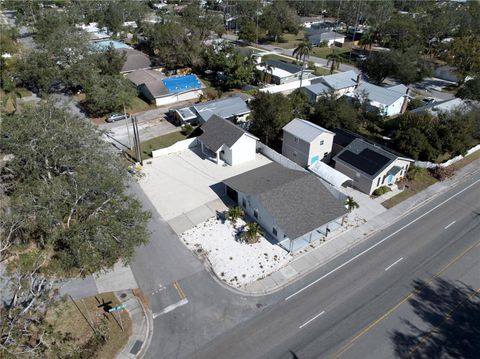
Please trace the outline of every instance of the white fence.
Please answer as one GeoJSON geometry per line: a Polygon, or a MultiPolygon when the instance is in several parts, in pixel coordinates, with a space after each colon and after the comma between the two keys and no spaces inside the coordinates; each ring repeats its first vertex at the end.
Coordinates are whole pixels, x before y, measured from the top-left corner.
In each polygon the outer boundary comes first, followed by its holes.
{"type": "Polygon", "coordinates": [[[278,163],[286,168],[308,172],[307,170],[297,164],[281,154],[264,144],[258,141],[257,140],[257,145],[256,147],[258,152],[262,153],[264,156],[272,160],[273,161],[278,163]]]}
{"type": "MultiPolygon", "coordinates": [[[[289,93],[294,91],[295,89],[300,88],[300,81],[298,80],[299,81],[294,81],[286,83],[279,85],[275,85],[266,87],[259,90],[260,92],[273,93],[289,93]]],[[[311,78],[304,78],[302,82],[302,87],[305,87],[311,85],[311,81],[320,77],[313,77],[311,78]]]]}
{"type": "MultiPolygon", "coordinates": [[[[459,161],[465,157],[461,155],[459,155],[443,163],[439,164],[423,161],[415,161],[415,166],[423,168],[433,168],[438,166],[445,167],[449,166],[459,161]]],[[[476,146],[467,151],[467,155],[471,154],[475,152],[480,151],[480,144],[476,146]]]]}
{"type": "Polygon", "coordinates": [[[166,155],[172,153],[178,152],[191,148],[195,147],[199,144],[196,137],[193,138],[184,140],[176,142],[176,143],[166,148],[155,150],[152,151],[152,157],[154,158],[166,155]]]}

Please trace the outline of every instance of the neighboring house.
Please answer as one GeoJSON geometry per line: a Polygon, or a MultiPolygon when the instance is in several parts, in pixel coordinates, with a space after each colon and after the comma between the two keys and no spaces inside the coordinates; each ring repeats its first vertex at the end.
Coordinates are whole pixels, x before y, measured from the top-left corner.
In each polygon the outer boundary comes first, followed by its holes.
{"type": "Polygon", "coordinates": [[[276,163],[272,163],[224,180],[226,194],[241,206],[247,214],[251,217],[272,237],[283,247],[291,252],[307,245],[311,242],[327,236],[329,231],[339,227],[341,223],[341,218],[347,214],[347,210],[343,204],[337,200],[315,176],[308,172],[288,169],[276,163]]]}
{"type": "Polygon", "coordinates": [[[379,146],[367,142],[361,139],[356,139],[334,157],[335,165],[335,169],[341,172],[353,180],[353,187],[369,195],[370,195],[378,188],[382,186],[392,186],[405,176],[409,167],[414,160],[399,156],[379,146]]]}
{"type": "Polygon", "coordinates": [[[283,135],[282,154],[299,165],[305,168],[319,161],[329,162],[333,143],[334,133],[312,123],[301,119],[294,119],[283,127],[283,135]]]}
{"type": "Polygon", "coordinates": [[[99,41],[103,40],[108,39],[111,37],[107,30],[107,28],[100,28],[98,27],[98,23],[94,22],[87,24],[76,24],[75,27],[84,31],[88,33],[89,39],[91,41],[99,41]]]}
{"type": "Polygon", "coordinates": [[[323,44],[321,43],[326,43],[328,47],[335,45],[343,44],[345,41],[345,36],[336,32],[332,31],[325,31],[327,32],[323,32],[314,34],[308,36],[308,40],[312,47],[313,46],[320,46],[323,44]]]}
{"type": "Polygon", "coordinates": [[[92,43],[93,48],[98,51],[105,51],[112,46],[116,51],[125,56],[125,61],[120,72],[123,73],[129,73],[137,70],[141,70],[148,69],[152,67],[152,63],[150,57],[144,53],[140,51],[134,49],[128,45],[122,42],[114,40],[105,40],[92,43]]]}
{"type": "Polygon", "coordinates": [[[177,118],[181,123],[198,123],[202,124],[206,122],[214,115],[216,115],[225,119],[230,120],[235,123],[244,123],[251,111],[246,102],[240,96],[232,96],[220,99],[194,105],[190,107],[178,109],[174,112],[177,118]]]}
{"type": "Polygon", "coordinates": [[[197,139],[201,147],[202,153],[209,157],[214,157],[217,164],[226,163],[232,166],[249,161],[255,160],[256,154],[256,143],[258,139],[246,131],[235,125],[231,122],[214,114],[206,123],[201,126],[202,134],[197,139]]]}
{"type": "Polygon", "coordinates": [[[408,96],[409,88],[403,85],[399,85],[388,87],[383,87],[366,82],[361,82],[355,89],[353,93],[346,94],[351,98],[355,98],[362,102],[368,98],[368,106],[377,109],[379,113],[387,117],[397,115],[405,112],[408,104],[408,96]]]}
{"type": "Polygon", "coordinates": [[[467,111],[475,109],[480,110],[479,102],[467,100],[463,100],[459,98],[453,98],[446,100],[432,103],[415,109],[409,112],[420,114],[428,112],[434,116],[438,116],[441,112],[449,112],[457,110],[463,111],[467,111]]]}
{"type": "Polygon", "coordinates": [[[319,98],[328,94],[332,94],[339,97],[349,93],[353,93],[359,82],[359,75],[354,72],[355,71],[349,70],[351,71],[341,72],[334,74],[320,77],[314,80],[311,85],[304,87],[303,89],[310,101],[313,103],[317,102],[319,98]]]}
{"type": "MultiPolygon", "coordinates": [[[[277,85],[283,84],[288,82],[297,81],[300,79],[302,71],[302,66],[276,60],[266,60],[265,65],[261,64],[256,66],[257,70],[264,72],[267,75],[271,75],[271,82],[277,85]]],[[[304,69],[303,74],[304,78],[309,77],[313,70],[304,69]]]]}
{"type": "Polygon", "coordinates": [[[357,138],[361,139],[366,140],[364,137],[358,134],[345,129],[336,128],[331,131],[335,134],[333,142],[332,153],[332,157],[333,157],[340,152],[352,142],[357,138]]]}
{"type": "Polygon", "coordinates": [[[127,78],[135,84],[142,95],[157,106],[161,106],[198,98],[202,93],[202,84],[195,75],[174,76],[165,78],[160,71],[140,69],[127,74],[127,78]]]}

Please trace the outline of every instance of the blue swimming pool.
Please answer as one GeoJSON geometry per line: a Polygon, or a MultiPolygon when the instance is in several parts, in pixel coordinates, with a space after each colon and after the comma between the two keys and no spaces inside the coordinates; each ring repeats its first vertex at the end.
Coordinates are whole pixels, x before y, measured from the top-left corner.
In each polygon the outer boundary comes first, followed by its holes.
{"type": "Polygon", "coordinates": [[[168,78],[161,80],[170,93],[176,93],[185,91],[193,89],[197,89],[201,88],[201,83],[195,75],[191,74],[191,75],[176,76],[168,78]]]}

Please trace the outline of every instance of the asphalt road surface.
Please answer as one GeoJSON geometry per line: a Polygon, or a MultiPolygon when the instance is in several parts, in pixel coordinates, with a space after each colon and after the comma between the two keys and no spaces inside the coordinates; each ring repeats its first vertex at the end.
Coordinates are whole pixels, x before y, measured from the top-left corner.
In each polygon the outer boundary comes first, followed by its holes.
{"type": "Polygon", "coordinates": [[[375,236],[354,251],[315,272],[309,283],[298,286],[282,300],[261,313],[214,340],[190,357],[197,358],[360,358],[447,357],[478,358],[480,322],[480,178],[469,181],[375,236]]]}

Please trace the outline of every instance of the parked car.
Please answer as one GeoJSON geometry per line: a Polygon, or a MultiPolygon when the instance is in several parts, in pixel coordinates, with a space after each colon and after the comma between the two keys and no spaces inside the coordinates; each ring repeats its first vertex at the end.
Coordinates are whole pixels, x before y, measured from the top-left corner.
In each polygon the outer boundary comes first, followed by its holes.
{"type": "Polygon", "coordinates": [[[427,98],[423,98],[422,101],[427,105],[431,104],[435,102],[435,99],[431,97],[425,97],[427,98]]]}
{"type": "Polygon", "coordinates": [[[123,114],[119,113],[113,113],[106,118],[106,122],[108,122],[110,123],[126,119],[128,118],[128,115],[123,114]]]}

